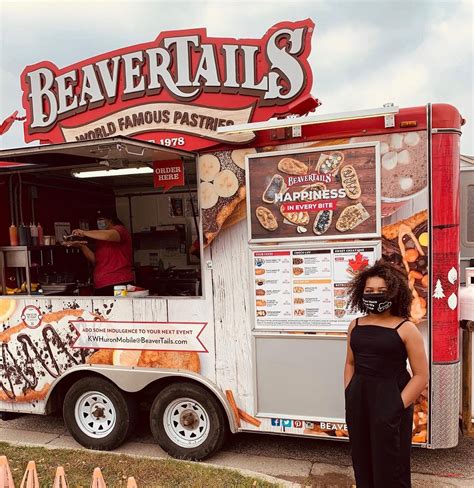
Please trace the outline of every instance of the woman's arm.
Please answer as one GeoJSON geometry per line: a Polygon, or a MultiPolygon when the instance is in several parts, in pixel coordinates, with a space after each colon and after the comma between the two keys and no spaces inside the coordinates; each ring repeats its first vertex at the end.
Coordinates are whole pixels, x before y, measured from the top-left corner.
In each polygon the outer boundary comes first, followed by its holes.
{"type": "Polygon", "coordinates": [[[400,330],[400,335],[405,345],[407,352],[410,365],[413,375],[411,379],[405,387],[401,394],[402,400],[404,404],[405,408],[414,403],[419,396],[427,386],[429,379],[429,368],[422,335],[416,326],[412,323],[408,321],[400,330]]]}
{"type": "Polygon", "coordinates": [[[347,388],[353,376],[355,367],[354,362],[354,357],[353,352],[350,345],[350,340],[352,331],[355,325],[355,321],[352,321],[349,327],[347,337],[347,345],[346,358],[344,370],[344,387],[347,388]]]}
{"type": "Polygon", "coordinates": [[[103,241],[116,242],[120,242],[121,240],[120,235],[118,231],[114,229],[102,230],[91,230],[87,231],[80,229],[76,229],[71,233],[75,236],[82,237],[89,237],[89,238],[103,241]]]}
{"type": "Polygon", "coordinates": [[[86,245],[81,245],[80,248],[82,252],[86,258],[91,264],[95,265],[95,255],[93,251],[86,245]]]}

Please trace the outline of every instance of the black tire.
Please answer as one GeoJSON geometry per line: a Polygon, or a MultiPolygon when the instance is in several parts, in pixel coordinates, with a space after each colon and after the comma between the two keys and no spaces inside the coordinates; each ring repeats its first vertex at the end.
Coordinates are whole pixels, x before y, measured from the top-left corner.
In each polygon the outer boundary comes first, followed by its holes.
{"type": "MultiPolygon", "coordinates": [[[[63,410],[63,418],[68,429],[73,438],[84,447],[97,450],[113,450],[122,444],[133,430],[137,419],[137,407],[133,398],[122,391],[109,381],[103,378],[95,377],[87,377],[79,380],[73,384],[64,397],[63,410]],[[108,418],[115,418],[115,425],[110,429],[108,419],[104,416],[105,428],[111,431],[102,437],[96,437],[92,434],[84,431],[79,424],[75,412],[76,407],[84,395],[91,394],[90,399],[94,398],[93,392],[97,392],[107,398],[106,402],[99,407],[103,410],[102,406],[110,405],[108,412],[116,412],[108,418]]],[[[84,425],[88,424],[88,420],[94,417],[84,412],[84,425]]],[[[100,429],[97,429],[98,435],[102,435],[100,429]]],[[[92,404],[91,410],[95,408],[92,404]]]]}
{"type": "Polygon", "coordinates": [[[150,428],[156,442],[170,455],[178,459],[197,460],[202,460],[211,456],[221,448],[228,434],[228,424],[225,414],[221,405],[214,395],[204,388],[196,384],[183,382],[170,385],[163,389],[154,400],[150,413],[150,428]],[[175,442],[168,434],[165,428],[165,413],[168,407],[180,399],[190,399],[189,410],[196,414],[195,428],[186,429],[183,425],[175,422],[175,430],[184,432],[186,430],[199,433],[199,429],[208,423],[208,435],[193,446],[190,445],[186,447],[175,442]],[[205,412],[200,418],[200,411],[193,402],[197,402],[205,412]],[[204,419],[207,414],[207,420],[204,419]]]}

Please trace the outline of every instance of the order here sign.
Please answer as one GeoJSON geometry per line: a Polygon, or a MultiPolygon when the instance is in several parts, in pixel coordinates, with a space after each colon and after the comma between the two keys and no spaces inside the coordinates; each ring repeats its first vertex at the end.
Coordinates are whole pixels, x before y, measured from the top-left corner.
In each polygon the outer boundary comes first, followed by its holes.
{"type": "Polygon", "coordinates": [[[154,177],[154,188],[163,187],[164,191],[166,191],[176,186],[184,186],[184,169],[183,162],[179,159],[175,160],[163,161],[156,161],[153,163],[154,177]]]}

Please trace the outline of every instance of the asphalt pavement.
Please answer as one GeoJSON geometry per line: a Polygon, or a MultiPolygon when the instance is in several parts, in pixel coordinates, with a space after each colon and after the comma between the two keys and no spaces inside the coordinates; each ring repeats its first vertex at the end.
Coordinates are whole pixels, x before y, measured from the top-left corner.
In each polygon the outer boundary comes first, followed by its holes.
{"type": "MultiPolygon", "coordinates": [[[[210,464],[252,471],[275,477],[305,486],[320,487],[349,487],[354,483],[351,468],[349,444],[342,442],[261,434],[244,434],[233,435],[222,451],[206,462],[210,464]]],[[[461,438],[458,447],[451,449],[441,450],[413,449],[412,460],[413,488],[474,487],[474,439],[461,438]]],[[[0,441],[39,445],[51,448],[77,448],[81,447],[69,436],[61,417],[24,415],[15,419],[7,421],[0,421],[0,441]]],[[[145,422],[129,441],[116,451],[121,453],[158,458],[167,456],[154,441],[145,422]]]]}

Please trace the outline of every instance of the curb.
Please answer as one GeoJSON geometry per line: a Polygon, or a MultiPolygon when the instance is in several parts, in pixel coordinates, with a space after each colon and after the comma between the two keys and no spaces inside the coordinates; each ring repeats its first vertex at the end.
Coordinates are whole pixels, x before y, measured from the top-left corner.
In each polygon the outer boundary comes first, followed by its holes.
{"type": "MultiPolygon", "coordinates": [[[[92,452],[117,456],[123,456],[131,458],[154,460],[152,461],[169,460],[191,464],[206,468],[206,467],[226,471],[234,471],[244,476],[258,479],[272,483],[282,488],[301,488],[302,485],[264,474],[249,470],[232,467],[228,467],[205,462],[190,461],[177,459],[168,456],[160,458],[150,456],[110,451],[95,450],[92,452]]],[[[92,450],[81,447],[75,448],[52,446],[46,444],[25,442],[21,441],[17,442],[0,441],[13,446],[38,447],[50,450],[69,450],[71,451],[78,450],[90,452],[92,450]]]]}

